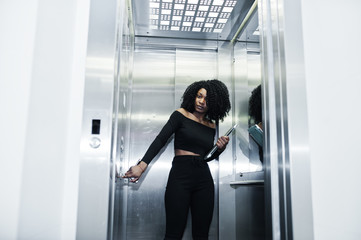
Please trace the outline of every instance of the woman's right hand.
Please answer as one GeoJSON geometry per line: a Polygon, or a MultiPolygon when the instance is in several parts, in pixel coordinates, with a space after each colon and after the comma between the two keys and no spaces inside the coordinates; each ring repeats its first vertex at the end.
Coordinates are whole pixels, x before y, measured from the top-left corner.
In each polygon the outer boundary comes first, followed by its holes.
{"type": "Polygon", "coordinates": [[[137,182],[141,176],[144,171],[146,170],[147,166],[148,165],[144,162],[142,161],[137,164],[137,165],[130,167],[130,169],[126,172],[122,178],[130,178],[130,181],[133,182],[137,182]]]}

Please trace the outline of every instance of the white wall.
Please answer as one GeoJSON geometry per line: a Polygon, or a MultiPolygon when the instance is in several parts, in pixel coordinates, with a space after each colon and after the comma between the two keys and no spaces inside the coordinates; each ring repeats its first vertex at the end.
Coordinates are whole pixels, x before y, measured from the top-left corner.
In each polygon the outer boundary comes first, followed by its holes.
{"type": "Polygon", "coordinates": [[[0,239],[75,239],[78,183],[79,147],[83,96],[84,74],[89,6],[89,0],[16,0],[10,1],[0,0],[0,106],[2,110],[0,123],[0,187],[2,196],[0,201],[0,239]]]}
{"type": "Polygon", "coordinates": [[[361,124],[361,65],[361,28],[357,25],[361,24],[361,0],[327,1],[302,0],[302,9],[305,67],[307,89],[310,143],[311,151],[312,192],[313,206],[314,230],[314,239],[319,240],[328,239],[361,239],[360,217],[361,213],[361,176],[360,172],[361,166],[360,142],[361,124]]]}
{"type": "Polygon", "coordinates": [[[1,34],[0,41],[0,105],[2,110],[0,124],[0,130],[1,134],[0,141],[0,187],[1,191],[0,206],[0,238],[9,239],[15,239],[17,232],[20,199],[21,195],[22,166],[24,154],[28,109],[28,102],[30,95],[31,70],[35,35],[36,20],[37,0],[21,1],[8,1],[2,0],[0,3],[0,30],[1,34]]]}

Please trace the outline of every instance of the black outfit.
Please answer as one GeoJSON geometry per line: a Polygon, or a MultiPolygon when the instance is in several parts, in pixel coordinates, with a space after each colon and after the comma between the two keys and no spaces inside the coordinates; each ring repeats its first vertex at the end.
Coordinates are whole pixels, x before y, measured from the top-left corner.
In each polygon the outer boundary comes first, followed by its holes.
{"type": "MultiPolygon", "coordinates": [[[[191,209],[192,219],[192,234],[194,239],[208,239],[208,235],[209,229],[212,219],[214,204],[214,183],[207,163],[203,158],[213,146],[215,133],[215,129],[209,127],[188,118],[178,111],[174,111],[165,125],[159,134],[150,146],[142,160],[148,164],[158,153],[165,144],[171,135],[175,132],[174,148],[193,152],[201,156],[193,156],[189,155],[183,156],[175,156],[172,163],[172,167],[169,176],[165,196],[166,218],[166,234],[165,239],[181,239],[186,225],[189,207],[191,209]]],[[[207,162],[215,158],[219,155],[218,150],[207,162]]]]}

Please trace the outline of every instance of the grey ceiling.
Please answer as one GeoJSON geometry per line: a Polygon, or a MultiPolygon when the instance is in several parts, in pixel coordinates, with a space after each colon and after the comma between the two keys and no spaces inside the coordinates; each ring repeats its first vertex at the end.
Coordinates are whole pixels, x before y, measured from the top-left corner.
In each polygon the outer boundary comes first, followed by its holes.
{"type": "MultiPolygon", "coordinates": [[[[253,4],[254,0],[237,0],[228,20],[224,26],[223,30],[219,33],[211,32],[200,32],[182,31],[162,30],[152,29],[150,22],[150,14],[152,10],[150,8],[150,2],[154,2],[156,1],[162,4],[162,0],[134,0],[132,1],[134,28],[136,37],[150,37],[180,39],[189,40],[193,39],[194,40],[200,39],[207,40],[228,41],[232,39],[253,4]]],[[[243,29],[236,40],[241,41],[259,42],[259,37],[256,35],[252,35],[258,26],[258,14],[256,10],[243,29]]],[[[213,0],[204,1],[200,0],[198,4],[205,2],[210,5],[212,4],[213,0]]],[[[187,3],[187,0],[173,0],[175,4],[180,2],[187,3]]],[[[170,2],[170,0],[166,0],[165,2],[170,2]]]]}

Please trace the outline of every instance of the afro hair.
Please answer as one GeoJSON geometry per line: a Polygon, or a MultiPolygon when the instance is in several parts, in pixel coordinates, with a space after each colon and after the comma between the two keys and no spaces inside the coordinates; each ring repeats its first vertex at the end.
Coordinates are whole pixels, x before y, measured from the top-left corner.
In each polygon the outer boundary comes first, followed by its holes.
{"type": "Polygon", "coordinates": [[[231,108],[229,97],[229,93],[227,88],[225,84],[218,80],[215,79],[211,80],[203,80],[195,82],[188,86],[183,95],[182,100],[181,107],[185,109],[190,112],[195,112],[195,99],[200,88],[204,88],[207,92],[207,96],[206,98],[208,110],[205,117],[212,121],[218,122],[219,120],[223,121],[223,120],[228,114],[231,108]]]}
{"type": "Polygon", "coordinates": [[[254,118],[255,123],[259,123],[262,122],[262,106],[261,89],[261,85],[258,85],[252,92],[249,101],[249,115],[253,120],[254,118]]]}

